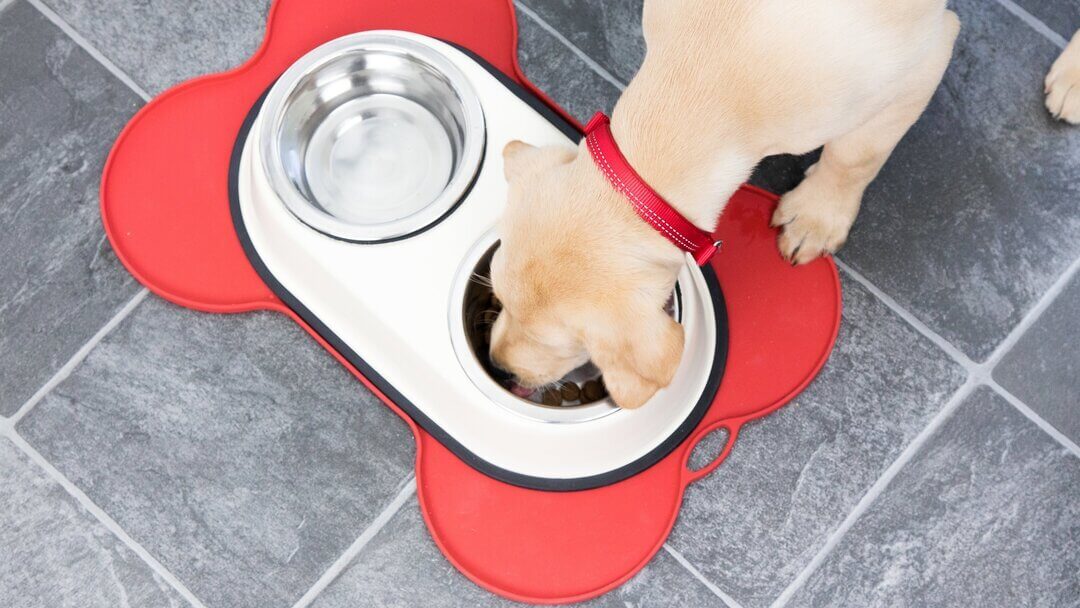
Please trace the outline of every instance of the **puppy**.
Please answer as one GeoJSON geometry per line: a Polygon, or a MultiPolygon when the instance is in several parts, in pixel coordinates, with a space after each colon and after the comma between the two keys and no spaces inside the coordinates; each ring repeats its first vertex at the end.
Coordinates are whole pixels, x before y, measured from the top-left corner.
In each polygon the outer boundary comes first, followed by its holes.
{"type": "Polygon", "coordinates": [[[1045,80],[1046,104],[1047,109],[1057,118],[1075,125],[1080,123],[1080,30],[1073,37],[1071,41],[1052,67],[1045,80]]]}
{"type": "MultiPolygon", "coordinates": [[[[841,247],[855,218],[863,192],[907,130],[925,109],[950,59],[960,22],[941,0],[646,0],[642,24],[648,50],[643,65],[614,108],[611,126],[618,145],[637,172],[680,213],[703,230],[713,231],[725,204],[762,157],[780,153],[802,154],[824,145],[823,155],[800,186],[783,198],[772,221],[781,228],[780,253],[795,264],[804,264],[841,247]]],[[[513,141],[503,153],[510,198],[501,225],[502,244],[492,262],[492,283],[505,309],[493,326],[491,359],[528,387],[546,386],[590,359],[602,370],[611,398],[623,408],[638,408],[672,380],[684,350],[682,328],[662,311],[686,256],[642,220],[599,171],[583,142],[576,149],[538,148],[513,141]]]]}

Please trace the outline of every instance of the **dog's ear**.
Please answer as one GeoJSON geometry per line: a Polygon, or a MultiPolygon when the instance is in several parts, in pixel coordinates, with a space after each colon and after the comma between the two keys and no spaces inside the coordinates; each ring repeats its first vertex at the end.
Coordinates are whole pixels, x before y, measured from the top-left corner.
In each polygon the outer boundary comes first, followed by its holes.
{"type": "Polygon", "coordinates": [[[590,356],[602,373],[610,396],[615,403],[624,409],[635,409],[645,404],[659,390],[669,385],[677,371],[683,351],[684,337],[682,326],[669,317],[665,312],[658,310],[632,323],[622,324],[611,324],[592,335],[587,346],[590,356]]]}
{"type": "Polygon", "coordinates": [[[515,140],[508,143],[503,150],[504,172],[508,182],[544,169],[567,163],[575,157],[575,150],[561,147],[547,147],[539,148],[520,141],[515,140]]]}

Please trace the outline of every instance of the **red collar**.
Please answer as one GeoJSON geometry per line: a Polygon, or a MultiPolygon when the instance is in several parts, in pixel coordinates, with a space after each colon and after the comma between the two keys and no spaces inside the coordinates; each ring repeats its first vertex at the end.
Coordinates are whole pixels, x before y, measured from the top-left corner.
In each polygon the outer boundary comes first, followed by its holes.
{"type": "Polygon", "coordinates": [[[585,127],[587,145],[596,164],[605,175],[615,189],[628,199],[638,216],[680,249],[691,254],[699,265],[704,265],[717,250],[719,244],[710,234],[691,223],[645,182],[629,163],[620,150],[611,131],[609,118],[599,111],[585,127]]]}

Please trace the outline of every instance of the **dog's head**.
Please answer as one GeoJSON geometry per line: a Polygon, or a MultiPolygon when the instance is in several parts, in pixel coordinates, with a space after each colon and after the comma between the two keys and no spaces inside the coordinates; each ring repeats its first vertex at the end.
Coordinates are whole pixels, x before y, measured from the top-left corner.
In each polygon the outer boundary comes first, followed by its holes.
{"type": "Polygon", "coordinates": [[[494,291],[504,307],[492,330],[491,359],[498,366],[515,375],[520,384],[534,389],[554,382],[590,359],[602,372],[613,402],[624,408],[638,408],[672,380],[684,350],[682,328],[664,310],[682,257],[634,216],[590,164],[574,162],[576,151],[559,148],[536,148],[514,141],[504,151],[506,176],[509,183],[509,203],[501,225],[501,245],[492,259],[491,276],[494,291]]]}

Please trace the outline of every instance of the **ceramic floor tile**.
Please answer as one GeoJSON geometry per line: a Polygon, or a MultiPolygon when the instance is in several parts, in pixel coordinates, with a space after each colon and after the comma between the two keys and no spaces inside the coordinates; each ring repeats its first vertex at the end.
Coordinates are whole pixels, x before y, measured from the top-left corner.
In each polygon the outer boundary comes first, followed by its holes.
{"type": "MultiPolygon", "coordinates": [[[[313,608],[350,608],[356,606],[451,608],[462,606],[482,608],[520,605],[497,597],[475,585],[454,569],[438,550],[425,527],[414,497],[402,509],[345,570],[313,603],[313,608]]],[[[663,549],[639,575],[618,589],[583,605],[601,607],[723,607],[721,600],[663,549]]]]}
{"type": "Polygon", "coordinates": [[[790,604],[796,606],[928,607],[979,606],[1080,607],[1080,461],[989,389],[983,388],[973,395],[929,441],[858,520],[790,604]]]}
{"type": "Polygon", "coordinates": [[[1071,39],[1074,33],[1080,29],[1080,3],[1075,0],[1014,0],[1017,4],[1067,40],[1071,39]]]}
{"type": "MultiPolygon", "coordinates": [[[[645,46],[641,29],[642,0],[517,0],[517,5],[523,5],[560,33],[611,74],[625,84],[634,76],[644,58],[645,46]]],[[[528,20],[527,16],[519,14],[519,21],[528,20]]]]}
{"type": "Polygon", "coordinates": [[[396,494],[412,469],[413,440],[405,425],[292,322],[276,314],[213,315],[186,311],[151,297],[108,336],[83,363],[18,425],[19,433],[188,586],[207,606],[288,606],[295,602],[364,530],[396,494]]]}
{"type": "Polygon", "coordinates": [[[994,378],[1006,389],[1021,400],[1075,443],[1080,444],[1080,348],[1080,276],[1074,276],[1071,282],[1006,356],[993,372],[994,378]]]}
{"type": "Polygon", "coordinates": [[[170,607],[188,606],[186,602],[144,562],[87,512],[57,484],[50,479],[6,438],[0,437],[0,546],[0,597],[4,606],[11,608],[112,608],[117,606],[170,607]]]}
{"type": "Polygon", "coordinates": [[[115,135],[140,103],[139,99],[29,5],[19,1],[0,9],[0,233],[0,356],[0,415],[12,415],[134,295],[138,288],[119,264],[105,239],[98,213],[98,178],[115,135]]]}
{"type": "Polygon", "coordinates": [[[964,22],[954,59],[927,113],[902,142],[876,182],[869,189],[852,235],[840,256],[931,327],[977,361],[984,360],[1080,252],[1080,162],[1080,131],[1056,124],[1043,108],[1043,73],[1059,49],[1027,27],[1018,27],[1016,18],[995,2],[957,0],[954,4],[964,22]]]}
{"type": "Polygon", "coordinates": [[[965,378],[962,369],[854,282],[845,280],[843,323],[838,343],[825,370],[801,396],[778,412],[743,429],[728,460],[714,473],[689,488],[670,543],[708,578],[746,608],[768,606],[799,573],[875,481],[948,400],[965,378]]]}
{"type": "Polygon", "coordinates": [[[191,0],[184,2],[147,2],[142,0],[42,0],[109,59],[151,95],[156,95],[172,85],[202,74],[226,70],[240,64],[255,52],[262,40],[270,0],[191,0]]]}
{"type": "Polygon", "coordinates": [[[526,76],[535,84],[580,121],[585,122],[598,110],[610,112],[620,93],[616,87],[596,74],[577,56],[533,21],[523,15],[519,15],[519,58],[526,76]]]}

